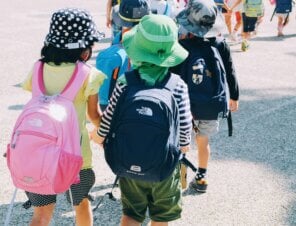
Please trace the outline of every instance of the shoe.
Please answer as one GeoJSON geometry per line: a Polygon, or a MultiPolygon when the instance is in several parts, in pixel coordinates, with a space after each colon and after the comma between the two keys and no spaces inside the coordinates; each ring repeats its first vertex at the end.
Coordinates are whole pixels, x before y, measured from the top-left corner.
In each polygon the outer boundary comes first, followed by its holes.
{"type": "Polygon", "coordinates": [[[243,51],[247,51],[249,49],[249,45],[247,41],[245,40],[243,40],[241,46],[241,50],[243,51]]]}
{"type": "Polygon", "coordinates": [[[196,190],[197,192],[204,193],[206,192],[208,184],[207,180],[203,178],[204,179],[197,180],[194,178],[190,183],[190,187],[196,190]]]}

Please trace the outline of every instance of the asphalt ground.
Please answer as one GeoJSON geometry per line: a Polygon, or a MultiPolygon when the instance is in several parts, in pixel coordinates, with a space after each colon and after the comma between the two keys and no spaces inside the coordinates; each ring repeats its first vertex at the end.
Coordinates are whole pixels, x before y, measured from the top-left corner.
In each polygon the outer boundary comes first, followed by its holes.
{"type": "MultiPolygon", "coordinates": [[[[181,219],[171,223],[171,225],[194,225],[198,226],[227,225],[258,225],[291,226],[296,224],[296,159],[295,155],[296,133],[296,71],[295,66],[296,60],[296,33],[295,8],[290,17],[290,23],[284,31],[286,35],[282,38],[276,37],[276,17],[270,22],[273,9],[266,0],[266,8],[264,20],[260,26],[258,34],[251,42],[251,48],[246,52],[241,52],[240,45],[234,43],[231,47],[240,87],[240,104],[239,111],[233,114],[234,132],[233,137],[228,137],[226,122],[222,120],[220,133],[211,139],[212,154],[209,166],[209,183],[208,192],[204,194],[197,194],[189,189],[183,191],[183,211],[181,219]]],[[[78,0],[27,1],[14,0],[1,2],[0,37],[0,74],[1,134],[0,151],[1,155],[5,152],[12,128],[16,119],[24,105],[29,100],[30,94],[20,89],[18,84],[25,78],[34,61],[39,58],[43,40],[48,30],[51,13],[57,8],[74,6],[88,9],[94,17],[99,29],[106,32],[106,39],[95,47],[94,55],[90,63],[94,64],[97,53],[109,45],[110,30],[105,27],[105,8],[106,0],[98,1],[90,0],[86,1],[78,0]]],[[[104,161],[103,152],[94,145],[94,167],[96,174],[96,183],[91,193],[96,200],[92,203],[93,207],[100,201],[105,193],[110,191],[113,182],[114,176],[104,161]]],[[[94,225],[119,225],[121,213],[121,206],[119,201],[112,201],[105,198],[100,206],[94,213],[94,225]]],[[[14,189],[4,158],[0,158],[0,225],[3,224],[14,189]]],[[[18,191],[12,214],[11,225],[28,225],[32,214],[32,209],[25,210],[22,205],[26,198],[23,191],[18,191]]],[[[51,225],[72,225],[73,219],[73,213],[70,206],[65,200],[64,195],[59,195],[56,209],[51,225]]],[[[196,163],[197,156],[194,143],[188,155],[189,159],[196,163]]],[[[117,187],[114,191],[116,197],[120,196],[117,187]]],[[[193,173],[188,171],[189,181],[193,177],[193,173]]],[[[149,222],[148,218],[145,225],[149,222]]]]}

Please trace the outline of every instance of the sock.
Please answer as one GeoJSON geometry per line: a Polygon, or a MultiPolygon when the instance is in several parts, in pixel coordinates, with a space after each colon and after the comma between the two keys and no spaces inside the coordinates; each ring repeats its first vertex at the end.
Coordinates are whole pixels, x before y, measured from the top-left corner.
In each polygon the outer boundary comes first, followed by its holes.
{"type": "Polygon", "coordinates": [[[198,168],[198,173],[197,171],[195,178],[197,179],[195,180],[200,180],[206,177],[206,175],[207,169],[205,168],[198,168]]]}

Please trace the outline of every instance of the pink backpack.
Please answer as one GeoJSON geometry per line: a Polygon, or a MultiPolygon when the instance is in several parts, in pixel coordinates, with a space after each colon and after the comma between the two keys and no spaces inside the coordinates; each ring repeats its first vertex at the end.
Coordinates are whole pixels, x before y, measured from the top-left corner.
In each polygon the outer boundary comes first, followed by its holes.
{"type": "Polygon", "coordinates": [[[73,75],[64,89],[60,94],[49,96],[45,96],[45,88],[43,80],[43,63],[39,61],[35,64],[32,80],[32,98],[25,106],[17,120],[13,130],[11,141],[7,148],[7,162],[14,185],[18,188],[31,192],[41,194],[54,194],[61,193],[68,190],[71,184],[79,182],[79,174],[82,164],[82,159],[80,143],[81,139],[77,115],[73,102],[75,97],[88,75],[90,68],[81,62],[77,63],[73,75]]]}

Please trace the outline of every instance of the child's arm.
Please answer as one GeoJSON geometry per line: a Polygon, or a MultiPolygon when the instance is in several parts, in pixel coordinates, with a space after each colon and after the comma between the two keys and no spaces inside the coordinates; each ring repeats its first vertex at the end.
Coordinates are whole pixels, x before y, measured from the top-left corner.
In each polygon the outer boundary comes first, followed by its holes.
{"type": "Polygon", "coordinates": [[[223,1],[224,5],[223,3],[223,8],[229,13],[231,13],[231,10],[229,6],[225,0],[223,1]]]}
{"type": "Polygon", "coordinates": [[[112,4],[112,0],[108,0],[107,2],[106,9],[106,25],[109,29],[111,26],[111,20],[112,22],[111,16],[112,4]]]}
{"type": "Polygon", "coordinates": [[[126,85],[122,83],[118,82],[117,82],[113,92],[111,96],[110,101],[105,111],[104,111],[100,125],[100,126],[97,131],[94,132],[96,133],[92,133],[91,136],[93,141],[99,144],[102,144],[106,136],[109,132],[110,128],[110,125],[114,111],[116,105],[120,95],[122,94],[123,90],[123,89],[126,85]]]}
{"type": "Polygon", "coordinates": [[[230,6],[230,11],[234,11],[232,10],[239,5],[242,1],[243,0],[237,0],[232,6],[231,8],[230,6]]]}
{"type": "Polygon", "coordinates": [[[98,128],[100,124],[102,113],[102,112],[99,105],[98,104],[98,94],[94,94],[96,95],[91,95],[88,97],[87,108],[87,112],[88,118],[95,127],[96,128],[98,128]]]}
{"type": "Polygon", "coordinates": [[[180,148],[182,152],[185,152],[189,150],[190,140],[191,142],[192,122],[192,117],[190,109],[190,105],[187,86],[182,80],[182,83],[178,85],[178,98],[176,98],[177,104],[178,104],[180,121],[180,148]]]}

